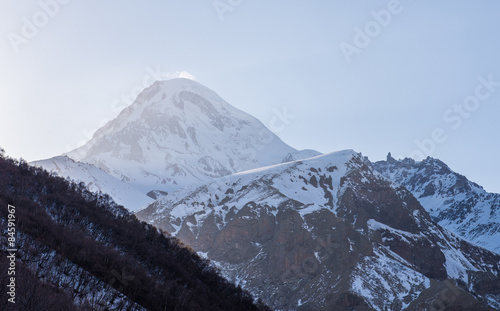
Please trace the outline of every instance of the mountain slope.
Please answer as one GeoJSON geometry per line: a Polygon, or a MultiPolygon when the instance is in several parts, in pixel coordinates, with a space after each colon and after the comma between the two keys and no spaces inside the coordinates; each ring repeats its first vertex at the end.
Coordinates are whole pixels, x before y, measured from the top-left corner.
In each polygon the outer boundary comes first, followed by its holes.
{"type": "Polygon", "coordinates": [[[231,106],[211,90],[189,79],[175,79],[166,81],[156,82],[141,93],[132,105],[124,109],[119,116],[97,131],[92,139],[85,145],[67,154],[70,158],[93,165],[145,192],[152,190],[170,191],[193,183],[227,175],[240,171],[281,162],[289,154],[297,151],[284,143],[255,118],[231,106]]]}
{"type": "Polygon", "coordinates": [[[6,289],[0,292],[1,310],[208,310],[267,310],[265,306],[253,304],[252,297],[224,279],[203,260],[174,238],[168,236],[153,226],[138,221],[136,217],[104,196],[91,193],[82,185],[72,184],[61,178],[51,176],[48,172],[11,159],[0,156],[0,217],[0,223],[4,233],[0,238],[1,251],[0,262],[0,283],[5,289],[13,276],[16,284],[15,303],[7,303],[8,294],[6,289]],[[15,233],[7,235],[7,228],[15,228],[15,233]],[[14,274],[8,273],[14,264],[14,274]]]}
{"type": "Polygon", "coordinates": [[[125,108],[118,116],[96,132],[91,140],[81,147],[66,154],[67,157],[57,157],[32,163],[58,174],[63,177],[89,184],[91,190],[99,190],[110,194],[115,201],[134,211],[144,206],[145,194],[161,195],[189,185],[228,175],[236,172],[319,154],[312,150],[297,151],[283,142],[255,118],[231,106],[211,90],[189,79],[174,79],[166,81],[158,81],[144,90],[130,106],[125,108]]]}
{"type": "Polygon", "coordinates": [[[114,177],[92,165],[75,161],[66,156],[58,156],[50,159],[32,162],[31,165],[43,168],[62,177],[71,179],[76,182],[83,182],[89,190],[96,193],[100,192],[111,196],[115,202],[132,211],[145,206],[152,202],[152,198],[148,197],[145,193],[139,191],[128,184],[114,177]]]}
{"type": "Polygon", "coordinates": [[[420,162],[416,162],[412,159],[396,160],[388,154],[387,161],[379,161],[374,164],[377,171],[392,181],[409,189],[435,221],[445,228],[467,240],[500,254],[500,194],[489,193],[477,184],[470,181],[465,177],[453,171],[444,163],[438,159],[428,158],[420,162]]]}
{"type": "Polygon", "coordinates": [[[293,310],[420,310],[440,307],[461,307],[465,310],[490,310],[490,307],[500,308],[500,256],[465,242],[436,225],[414,197],[403,187],[393,188],[392,184],[375,171],[367,159],[352,151],[344,151],[234,174],[202,185],[190,187],[158,199],[147,208],[137,213],[138,217],[170,232],[189,244],[197,251],[217,264],[224,274],[276,309],[293,310]]]}

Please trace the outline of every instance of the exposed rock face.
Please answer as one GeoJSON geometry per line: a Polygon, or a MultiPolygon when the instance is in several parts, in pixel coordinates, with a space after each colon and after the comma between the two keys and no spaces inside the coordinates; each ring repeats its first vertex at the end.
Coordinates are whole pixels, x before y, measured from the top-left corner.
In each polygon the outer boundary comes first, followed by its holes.
{"type": "Polygon", "coordinates": [[[467,240],[500,254],[500,194],[488,193],[480,186],[470,181],[465,177],[452,171],[447,165],[438,159],[428,158],[420,162],[416,162],[412,159],[396,160],[389,155],[386,161],[381,161],[374,164],[375,169],[384,176],[395,183],[406,187],[419,201],[435,221],[445,228],[467,240]]]}
{"type": "Polygon", "coordinates": [[[491,306],[500,308],[500,294],[497,287],[500,282],[500,256],[470,244],[454,236],[435,224],[413,195],[403,187],[397,187],[377,173],[367,159],[351,151],[344,151],[228,176],[200,186],[186,189],[161,198],[136,215],[172,233],[217,264],[225,275],[277,309],[292,310],[420,310],[424,306],[438,311],[434,306],[450,308],[467,306],[487,309],[491,306]]]}

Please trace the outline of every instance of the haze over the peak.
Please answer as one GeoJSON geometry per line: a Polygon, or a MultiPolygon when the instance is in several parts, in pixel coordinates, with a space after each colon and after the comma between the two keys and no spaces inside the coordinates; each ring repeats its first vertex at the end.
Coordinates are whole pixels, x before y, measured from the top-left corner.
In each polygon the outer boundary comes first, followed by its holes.
{"type": "Polygon", "coordinates": [[[134,1],[106,2],[93,0],[87,1],[30,0],[0,2],[0,122],[0,145],[12,156],[34,161],[70,151],[91,138],[95,130],[118,115],[140,91],[157,80],[190,75],[217,93],[233,106],[254,116],[286,143],[297,149],[314,149],[324,152],[353,148],[374,160],[382,160],[390,150],[396,159],[419,153],[439,158],[489,191],[500,192],[500,166],[496,165],[500,147],[495,141],[500,125],[496,120],[500,112],[500,95],[496,81],[500,81],[500,44],[495,39],[500,25],[498,1],[488,0],[481,5],[468,1],[369,1],[356,3],[341,1],[207,1],[195,4],[185,1],[164,1],[139,5],[134,1]],[[46,3],[59,4],[47,9],[46,3]]]}

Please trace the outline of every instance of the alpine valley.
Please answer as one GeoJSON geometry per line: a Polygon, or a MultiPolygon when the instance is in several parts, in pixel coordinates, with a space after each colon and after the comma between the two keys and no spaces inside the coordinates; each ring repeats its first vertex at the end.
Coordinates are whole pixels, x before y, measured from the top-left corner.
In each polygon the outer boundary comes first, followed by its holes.
{"type": "Polygon", "coordinates": [[[97,132],[88,143],[66,154],[32,163],[65,178],[82,183],[90,191],[105,193],[143,220],[185,243],[220,270],[223,276],[272,308],[282,310],[500,310],[500,195],[488,193],[438,160],[430,158],[418,163],[411,159],[395,160],[389,155],[386,161],[373,163],[360,153],[350,150],[321,154],[313,150],[297,150],[287,145],[255,118],[233,107],[208,88],[187,78],[156,82],[142,92],[133,103],[97,132]]]}

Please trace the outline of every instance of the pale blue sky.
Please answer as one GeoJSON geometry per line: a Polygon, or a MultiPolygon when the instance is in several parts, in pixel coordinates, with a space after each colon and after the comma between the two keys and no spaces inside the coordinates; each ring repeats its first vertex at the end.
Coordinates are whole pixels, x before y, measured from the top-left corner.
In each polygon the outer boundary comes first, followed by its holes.
{"type": "Polygon", "coordinates": [[[436,129],[434,148],[427,153],[448,163],[451,167],[491,191],[500,192],[499,144],[500,86],[481,87],[478,77],[500,81],[500,3],[496,1],[376,1],[192,0],[121,1],[66,0],[50,15],[45,13],[41,3],[60,3],[55,0],[28,1],[4,0],[0,4],[0,145],[12,156],[33,160],[55,156],[77,146],[88,138],[99,125],[116,116],[126,100],[145,83],[150,83],[150,71],[159,70],[166,77],[184,71],[194,76],[195,80],[211,88],[233,105],[255,116],[270,128],[278,110],[296,116],[273,128],[285,142],[298,149],[310,148],[325,152],[349,148],[361,152],[372,160],[381,160],[390,150],[397,159],[424,151],[414,141],[429,141],[436,129]],[[355,46],[356,27],[374,36],[346,60],[340,44],[355,46]],[[26,20],[37,23],[35,33],[24,35],[26,20]],[[371,12],[389,11],[390,17],[378,22],[371,12]],[[213,3],[232,5],[231,10],[217,12],[213,3]],[[453,105],[468,103],[469,110],[453,105]],[[474,102],[477,87],[481,98],[474,102]]]}

